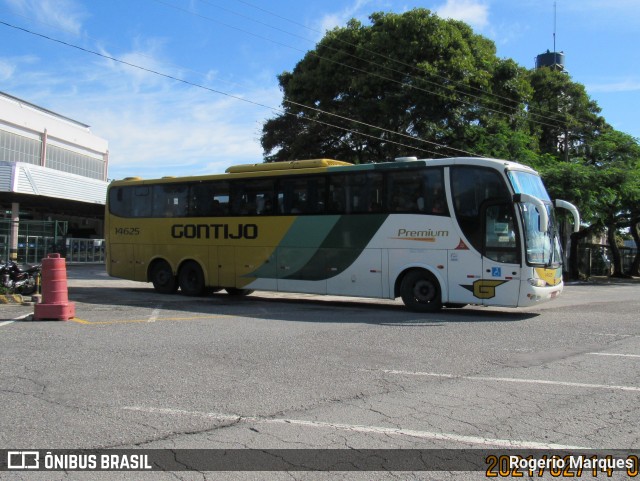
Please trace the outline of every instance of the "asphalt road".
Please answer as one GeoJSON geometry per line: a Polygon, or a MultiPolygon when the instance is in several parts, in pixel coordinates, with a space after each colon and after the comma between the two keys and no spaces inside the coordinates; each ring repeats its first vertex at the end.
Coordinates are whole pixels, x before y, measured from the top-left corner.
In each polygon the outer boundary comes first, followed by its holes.
{"type": "MultiPolygon", "coordinates": [[[[399,302],[257,293],[243,299],[221,294],[199,299],[155,294],[149,285],[111,279],[97,267],[69,267],[69,298],[77,304],[74,321],[28,321],[32,306],[0,305],[0,449],[124,448],[289,449],[611,449],[640,450],[640,282],[569,285],[557,301],[526,310],[468,307],[427,315],[407,312],[399,302]]],[[[179,471],[170,473],[3,472],[1,479],[483,479],[485,472],[207,472],[179,471]]],[[[624,472],[607,479],[630,479],[624,472]]]]}

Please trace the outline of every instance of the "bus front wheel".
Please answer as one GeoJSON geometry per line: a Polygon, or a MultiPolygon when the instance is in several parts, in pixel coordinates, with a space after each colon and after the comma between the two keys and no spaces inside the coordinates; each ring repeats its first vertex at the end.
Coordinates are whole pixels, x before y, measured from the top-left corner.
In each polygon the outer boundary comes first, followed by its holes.
{"type": "Polygon", "coordinates": [[[187,261],[180,269],[178,279],[180,288],[183,294],[187,296],[200,296],[204,294],[206,289],[203,271],[198,263],[194,261],[187,261]]]}
{"type": "Polygon", "coordinates": [[[176,292],[178,288],[178,284],[170,266],[166,261],[157,261],[153,266],[150,275],[150,279],[156,291],[163,294],[172,294],[176,292]]]}
{"type": "Polygon", "coordinates": [[[407,273],[402,280],[400,287],[400,293],[403,301],[407,308],[413,311],[424,312],[433,312],[438,311],[442,307],[441,292],[440,285],[434,276],[426,270],[412,270],[407,273]]]}

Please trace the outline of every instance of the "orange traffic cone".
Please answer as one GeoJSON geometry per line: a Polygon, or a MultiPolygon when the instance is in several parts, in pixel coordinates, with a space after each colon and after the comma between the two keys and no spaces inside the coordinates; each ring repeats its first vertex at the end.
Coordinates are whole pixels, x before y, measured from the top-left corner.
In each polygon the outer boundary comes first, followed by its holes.
{"type": "Polygon", "coordinates": [[[66,265],[66,260],[57,254],[49,254],[48,257],[42,260],[42,302],[35,305],[33,320],[51,319],[58,320],[67,320],[75,317],[75,304],[68,301],[68,295],[66,265]]]}

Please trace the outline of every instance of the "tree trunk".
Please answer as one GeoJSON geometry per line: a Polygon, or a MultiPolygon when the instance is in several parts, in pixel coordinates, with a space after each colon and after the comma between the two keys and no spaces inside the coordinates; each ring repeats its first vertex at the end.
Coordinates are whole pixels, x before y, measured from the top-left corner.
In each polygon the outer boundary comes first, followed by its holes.
{"type": "Polygon", "coordinates": [[[622,261],[622,257],[618,246],[616,242],[616,230],[617,230],[615,225],[608,225],[607,228],[607,237],[609,245],[612,255],[612,261],[613,271],[611,275],[613,277],[626,277],[623,271],[622,261]]]}
{"type": "Polygon", "coordinates": [[[630,275],[635,276],[640,276],[640,223],[636,223],[631,226],[630,231],[636,245],[636,252],[632,266],[630,275]]]}
{"type": "Polygon", "coordinates": [[[569,280],[576,280],[580,278],[578,259],[578,253],[579,233],[574,233],[570,235],[571,239],[570,250],[569,254],[568,277],[569,280]]]}
{"type": "Polygon", "coordinates": [[[580,278],[579,259],[578,248],[581,241],[586,238],[592,233],[593,229],[592,226],[577,232],[573,232],[570,237],[571,238],[568,271],[568,280],[576,280],[580,278]]]}

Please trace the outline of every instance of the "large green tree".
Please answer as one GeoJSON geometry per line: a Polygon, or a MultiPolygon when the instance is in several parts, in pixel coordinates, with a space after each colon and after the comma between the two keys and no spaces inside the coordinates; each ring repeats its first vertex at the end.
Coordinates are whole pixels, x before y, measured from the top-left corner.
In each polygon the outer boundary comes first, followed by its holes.
{"type": "Polygon", "coordinates": [[[469,26],[461,22],[442,19],[423,9],[415,9],[403,14],[375,13],[370,16],[371,24],[366,26],[354,19],[345,27],[332,30],[296,66],[293,72],[284,72],[278,78],[284,97],[282,114],[266,122],[261,140],[268,161],[320,157],[333,157],[358,163],[383,161],[397,156],[412,155],[427,157],[469,153],[513,158],[531,156],[536,144],[525,120],[524,106],[533,92],[525,70],[512,61],[497,58],[494,42],[472,32],[469,26]]]}
{"type": "MultiPolygon", "coordinates": [[[[609,128],[591,140],[588,146],[588,155],[583,157],[573,157],[569,162],[559,161],[551,155],[546,155],[546,162],[541,162],[537,166],[543,177],[552,197],[568,200],[578,206],[582,217],[587,226],[572,236],[572,252],[571,259],[577,260],[577,244],[593,235],[606,232],[613,256],[614,276],[623,276],[622,260],[616,240],[616,234],[622,229],[635,228],[640,220],[640,146],[631,136],[609,128]]],[[[569,267],[573,277],[577,276],[577,264],[569,267]]]]}
{"type": "Polygon", "coordinates": [[[538,150],[540,154],[550,154],[562,160],[567,161],[576,156],[583,156],[590,143],[603,132],[611,129],[600,115],[601,109],[588,95],[584,86],[571,80],[570,76],[566,73],[552,68],[542,68],[529,71],[528,79],[534,91],[527,107],[529,115],[531,132],[538,141],[538,150]]]}
{"type": "MultiPolygon", "coordinates": [[[[612,252],[614,270],[613,275],[619,277],[624,276],[622,260],[618,247],[617,234],[621,229],[630,229],[634,231],[640,221],[640,146],[636,140],[627,134],[613,130],[598,137],[590,146],[589,161],[602,180],[595,184],[595,196],[602,199],[598,214],[607,228],[608,242],[612,252]],[[602,198],[602,185],[606,186],[607,197],[602,198]]],[[[636,241],[639,252],[640,246],[636,241]]]]}
{"type": "MultiPolygon", "coordinates": [[[[552,196],[562,197],[576,204],[588,226],[573,236],[572,248],[577,249],[578,243],[594,234],[606,232],[613,256],[614,276],[623,276],[622,261],[616,241],[616,235],[620,230],[635,226],[640,199],[638,184],[640,177],[640,147],[636,139],[611,127],[600,114],[601,109],[587,94],[584,86],[571,80],[567,74],[550,68],[531,70],[529,77],[534,93],[528,105],[531,131],[539,141],[538,156],[532,162],[541,172],[552,196]]],[[[577,264],[571,267],[572,275],[577,275],[577,264]]],[[[577,259],[577,251],[573,251],[572,259],[577,259]]]]}

